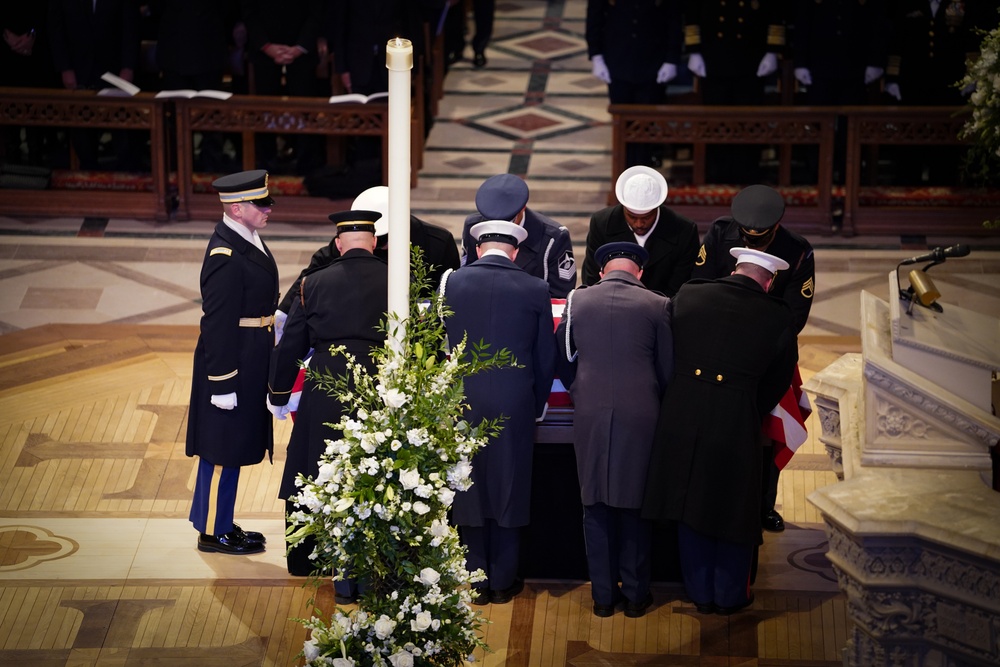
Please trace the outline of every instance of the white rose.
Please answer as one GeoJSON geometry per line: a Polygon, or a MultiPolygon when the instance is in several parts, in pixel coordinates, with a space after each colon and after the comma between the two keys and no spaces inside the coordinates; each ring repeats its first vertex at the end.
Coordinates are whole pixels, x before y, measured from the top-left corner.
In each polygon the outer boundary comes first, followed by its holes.
{"type": "Polygon", "coordinates": [[[389,656],[389,662],[395,667],[413,667],[414,663],[412,654],[404,650],[401,650],[389,656]]]}
{"type": "Polygon", "coordinates": [[[431,508],[425,503],[421,501],[415,501],[412,506],[413,511],[419,515],[423,515],[429,512],[431,508]]]}
{"type": "Polygon", "coordinates": [[[401,470],[399,474],[400,484],[407,490],[415,488],[420,482],[420,476],[417,469],[410,469],[408,470],[401,470]]]}
{"type": "Polygon", "coordinates": [[[438,490],[437,495],[440,502],[446,507],[451,506],[455,495],[454,491],[446,487],[445,487],[438,490]]]}
{"type": "Polygon", "coordinates": [[[438,583],[440,579],[440,574],[432,568],[423,568],[416,580],[428,586],[438,583]]]}
{"type": "Polygon", "coordinates": [[[314,638],[305,642],[303,646],[303,652],[307,661],[311,661],[319,656],[319,650],[317,640],[314,638]]]}
{"type": "Polygon", "coordinates": [[[390,619],[387,615],[383,614],[374,624],[374,628],[376,635],[380,640],[384,640],[392,634],[396,625],[396,622],[390,619]]]}
{"type": "Polygon", "coordinates": [[[409,398],[406,394],[394,388],[385,392],[384,401],[389,408],[400,408],[408,402],[409,398]]]}
{"type": "Polygon", "coordinates": [[[430,611],[422,611],[417,613],[415,617],[411,622],[411,630],[417,632],[422,632],[428,629],[431,625],[432,621],[432,617],[430,611]]]}

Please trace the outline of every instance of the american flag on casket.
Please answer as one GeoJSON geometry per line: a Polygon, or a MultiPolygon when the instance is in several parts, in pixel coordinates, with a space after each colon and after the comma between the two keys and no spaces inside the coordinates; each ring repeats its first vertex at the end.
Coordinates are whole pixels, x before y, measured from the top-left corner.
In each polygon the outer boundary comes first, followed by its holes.
{"type": "MultiPolygon", "coordinates": [[[[548,403],[549,408],[571,406],[571,401],[568,392],[559,379],[555,377],[548,403]]],[[[305,369],[300,369],[292,388],[291,396],[289,402],[290,414],[294,421],[305,378],[305,369]]],[[[552,299],[553,332],[559,323],[566,303],[566,299],[552,299]]],[[[308,366],[308,357],[304,363],[308,366]]]]}

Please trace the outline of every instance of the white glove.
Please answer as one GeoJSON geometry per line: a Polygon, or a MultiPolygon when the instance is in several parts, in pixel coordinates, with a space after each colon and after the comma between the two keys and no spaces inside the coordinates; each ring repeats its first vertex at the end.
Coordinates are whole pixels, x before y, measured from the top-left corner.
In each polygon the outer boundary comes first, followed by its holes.
{"type": "Polygon", "coordinates": [[[801,85],[806,86],[812,85],[811,73],[809,69],[804,67],[794,68],[794,77],[801,85]]]}
{"type": "Polygon", "coordinates": [[[669,63],[664,63],[659,70],[657,74],[656,83],[661,84],[665,84],[677,77],[677,69],[676,65],[669,63]]]}
{"type": "Polygon", "coordinates": [[[881,77],[884,73],[884,69],[878,67],[868,66],[865,68],[864,79],[864,83],[867,85],[872,83],[881,77]]]}
{"type": "Polygon", "coordinates": [[[274,417],[279,420],[285,420],[290,410],[287,405],[277,406],[272,405],[269,396],[266,399],[267,409],[271,412],[274,417]]]}
{"type": "Polygon", "coordinates": [[[279,343],[283,333],[283,328],[288,316],[286,313],[279,309],[275,311],[274,317],[275,337],[275,346],[279,343]]]}
{"type": "Polygon", "coordinates": [[[301,391],[291,394],[288,402],[285,407],[287,406],[288,412],[297,412],[301,397],[301,391]]]}
{"type": "Polygon", "coordinates": [[[765,77],[777,71],[778,67],[777,55],[774,53],[766,53],[760,62],[757,72],[757,77],[765,77]]]}
{"type": "Polygon", "coordinates": [[[901,94],[900,89],[898,83],[890,83],[885,85],[885,93],[896,99],[897,101],[901,101],[901,94]]]}
{"type": "Polygon", "coordinates": [[[592,75],[607,84],[611,84],[611,76],[602,55],[598,54],[592,57],[592,75]]]}
{"type": "Polygon", "coordinates": [[[213,405],[224,410],[233,410],[237,405],[237,394],[234,392],[224,395],[212,395],[210,400],[213,405]]]}
{"type": "Polygon", "coordinates": [[[703,57],[698,53],[694,53],[689,56],[687,66],[692,73],[701,78],[706,78],[706,66],[703,57]]]}

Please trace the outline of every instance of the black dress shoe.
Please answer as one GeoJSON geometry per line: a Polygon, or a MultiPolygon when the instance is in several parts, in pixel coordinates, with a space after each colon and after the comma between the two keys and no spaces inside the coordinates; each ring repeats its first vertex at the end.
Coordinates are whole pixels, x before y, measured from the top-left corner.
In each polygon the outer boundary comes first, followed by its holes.
{"type": "Polygon", "coordinates": [[[784,522],[781,516],[773,509],[764,514],[762,521],[762,525],[763,529],[772,532],[781,532],[785,530],[784,522]]]}
{"type": "Polygon", "coordinates": [[[708,603],[696,603],[695,606],[696,609],[699,613],[708,615],[716,612],[717,610],[714,604],[710,602],[708,603]]]}
{"type": "Polygon", "coordinates": [[[625,616],[631,618],[637,618],[642,617],[653,603],[653,597],[651,592],[647,592],[647,595],[641,601],[637,602],[627,601],[625,606],[624,613],[625,616]]]}
{"type": "Polygon", "coordinates": [[[598,617],[605,618],[610,617],[614,614],[615,610],[615,605],[601,605],[594,602],[593,609],[593,614],[598,617]]]}
{"type": "Polygon", "coordinates": [[[357,595],[348,596],[337,594],[336,593],[334,597],[337,604],[348,605],[356,603],[358,599],[357,595]]]}
{"type": "Polygon", "coordinates": [[[242,536],[246,540],[259,542],[262,544],[266,544],[266,538],[262,533],[254,531],[244,531],[238,524],[234,523],[234,527],[232,532],[242,536]]]}
{"type": "Polygon", "coordinates": [[[225,534],[216,536],[203,533],[199,535],[198,544],[198,550],[205,552],[214,552],[237,555],[245,555],[265,552],[265,546],[260,542],[245,539],[234,531],[225,534]]]}
{"type": "Polygon", "coordinates": [[[494,604],[505,604],[509,602],[524,589],[524,580],[518,579],[509,587],[504,589],[491,591],[490,596],[490,601],[494,604]]]}
{"type": "Polygon", "coordinates": [[[746,602],[742,604],[730,607],[718,607],[716,611],[720,615],[726,616],[731,615],[747,608],[753,604],[754,600],[754,594],[751,592],[746,602]]]}
{"type": "Polygon", "coordinates": [[[474,53],[473,64],[474,68],[482,68],[486,66],[487,62],[485,55],[481,52],[474,53]]]}

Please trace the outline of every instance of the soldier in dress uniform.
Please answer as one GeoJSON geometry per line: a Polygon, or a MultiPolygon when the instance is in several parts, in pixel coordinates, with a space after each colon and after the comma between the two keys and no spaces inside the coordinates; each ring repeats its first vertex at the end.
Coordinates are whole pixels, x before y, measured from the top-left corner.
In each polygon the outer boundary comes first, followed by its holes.
{"type": "MultiPolygon", "coordinates": [[[[779,272],[774,278],[770,293],[784,300],[792,310],[794,332],[796,336],[805,327],[812,304],[815,285],[815,260],[811,244],[803,237],[779,224],[785,210],[784,200],[778,192],[766,185],[752,185],[738,193],[731,205],[731,215],[717,219],[706,234],[692,273],[692,279],[715,279],[730,275],[735,270],[736,262],[730,251],[734,248],[746,247],[764,251],[785,261],[790,266],[789,270],[779,272]]],[[[774,463],[772,447],[764,447],[762,525],[767,531],[778,532],[784,530],[784,520],[774,508],[780,471],[774,463]]]]}
{"type": "Polygon", "coordinates": [[[571,291],[555,337],[560,349],[557,366],[559,377],[567,385],[575,407],[573,438],[584,513],[584,534],[595,616],[610,617],[619,601],[625,603],[624,615],[641,618],[653,601],[649,586],[651,574],[651,525],[640,516],[647,471],[660,402],[672,371],[672,343],[668,313],[669,299],[644,287],[640,280],[648,252],[633,242],[613,242],[600,247],[595,254],[602,278],[596,285],[571,291]]]}
{"type": "Polygon", "coordinates": [[[520,244],[529,238],[525,229],[508,221],[493,220],[477,223],[470,232],[477,241],[478,260],[444,276],[440,288],[445,304],[453,313],[445,321],[449,342],[453,347],[467,335],[470,344],[483,341],[494,350],[508,349],[519,364],[466,377],[464,383],[469,409],[467,419],[472,424],[505,416],[501,433],[473,456],[472,488],[455,495],[452,518],[468,551],[469,570],[483,569],[488,580],[477,589],[476,604],[506,604],[523,589],[523,581],[518,576],[520,529],[529,523],[532,467],[536,419],[542,419],[552,385],[556,352],[548,284],[525,271],[514,262],[520,244]]]}
{"type": "MultiPolygon", "coordinates": [[[[345,355],[331,355],[330,347],[340,345],[371,373],[376,371],[370,351],[384,343],[387,334],[379,328],[387,310],[387,263],[373,255],[375,244],[375,221],[381,216],[377,211],[349,210],[328,216],[337,228],[336,245],[340,256],[327,265],[306,273],[300,284],[299,296],[292,304],[281,340],[271,355],[268,401],[276,417],[284,418],[301,360],[313,349],[309,369],[336,377],[347,371],[345,355]]],[[[279,494],[286,501],[299,491],[294,482],[299,473],[315,478],[326,440],[339,438],[339,434],[327,424],[338,422],[345,409],[336,396],[315,389],[315,381],[305,378],[296,419],[289,441],[279,494]]],[[[307,558],[313,549],[313,541],[307,540],[288,551],[287,564],[289,573],[302,576],[312,573],[315,563],[307,558]]],[[[349,601],[357,595],[354,581],[335,581],[336,593],[349,601]]],[[[289,501],[286,508],[289,513],[299,509],[289,501]]]]}
{"type": "Polygon", "coordinates": [[[462,238],[463,252],[462,265],[475,263],[477,256],[477,245],[471,232],[473,226],[485,220],[505,220],[521,226],[527,234],[526,240],[518,245],[515,262],[528,273],[547,282],[551,298],[563,298],[576,286],[577,273],[571,240],[567,229],[549,218],[527,207],[529,190],[524,180],[514,174],[500,174],[488,178],[479,188],[475,199],[478,214],[469,215],[464,222],[462,238]]]}
{"type": "Polygon", "coordinates": [[[599,267],[596,261],[596,250],[607,243],[619,241],[634,242],[644,247],[649,256],[643,270],[642,283],[650,289],[671,297],[689,279],[698,251],[698,230],[694,222],[664,206],[668,190],[666,180],[660,172],[646,166],[633,166],[622,172],[616,183],[616,194],[619,204],[602,209],[591,216],[586,244],[587,248],[582,277],[582,284],[591,285],[599,281],[599,267]]]}
{"type": "Polygon", "coordinates": [[[783,259],[753,249],[732,248],[737,264],[735,274],[714,280],[693,280],[683,286],[671,302],[671,324],[674,346],[674,373],[664,396],[645,491],[642,516],[653,520],[678,522],[678,543],[684,587],[700,613],[732,614],[752,604],[750,578],[754,549],[761,543],[760,508],[761,463],[759,437],[764,417],[789,386],[798,355],[790,308],[781,298],[767,294],[776,273],[789,267],[783,259]]]}
{"type": "Polygon", "coordinates": [[[203,315],[194,360],[185,454],[199,458],[195,489],[189,520],[199,532],[198,550],[231,554],[249,554],[264,551],[265,538],[261,533],[245,531],[233,522],[240,467],[258,463],[273,453],[273,423],[265,403],[269,354],[274,344],[273,313],[279,297],[277,263],[257,232],[266,226],[273,201],[268,192],[266,170],[255,170],[228,175],[213,182],[223,204],[223,219],[215,228],[204,257],[200,279],[203,315]]]}

